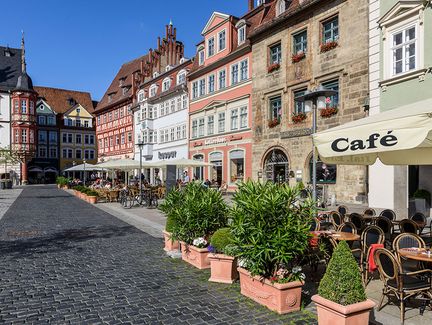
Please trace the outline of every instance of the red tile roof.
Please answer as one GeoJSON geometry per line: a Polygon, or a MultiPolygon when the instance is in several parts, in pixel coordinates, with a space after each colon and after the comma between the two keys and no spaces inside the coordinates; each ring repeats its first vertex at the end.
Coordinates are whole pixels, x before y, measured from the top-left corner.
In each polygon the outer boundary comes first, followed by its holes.
{"type": "Polygon", "coordinates": [[[34,89],[38,94],[38,96],[44,98],[48,104],[56,113],[63,114],[76,104],[71,103],[70,99],[74,99],[76,103],[78,103],[90,113],[94,113],[94,106],[89,92],[76,91],[56,88],[46,87],[34,87],[34,89]]]}

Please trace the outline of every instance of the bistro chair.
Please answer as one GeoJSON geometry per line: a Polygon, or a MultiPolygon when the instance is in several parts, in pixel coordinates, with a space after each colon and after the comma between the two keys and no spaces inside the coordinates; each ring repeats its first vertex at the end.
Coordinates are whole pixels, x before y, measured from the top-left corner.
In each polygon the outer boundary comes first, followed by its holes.
{"type": "Polygon", "coordinates": [[[339,227],[343,222],[343,218],[340,213],[336,211],[331,211],[329,215],[330,215],[330,221],[334,223],[336,227],[339,227]]]}
{"type": "Polygon", "coordinates": [[[333,254],[333,252],[337,245],[337,242],[331,236],[321,235],[320,238],[319,243],[319,247],[323,248],[323,252],[324,256],[323,256],[325,264],[328,265],[329,262],[333,254]]]}
{"type": "MultiPolygon", "coordinates": [[[[419,234],[421,234],[426,226],[427,224],[427,220],[426,216],[423,213],[417,212],[412,216],[411,215],[410,220],[415,221],[413,222],[417,223],[419,230],[419,234]]],[[[431,229],[431,226],[428,227],[431,229]]]]}
{"type": "Polygon", "coordinates": [[[381,216],[375,220],[375,225],[380,228],[383,232],[385,236],[385,243],[389,246],[387,247],[391,247],[391,241],[393,233],[393,225],[391,221],[388,218],[381,216]]]}
{"type": "Polygon", "coordinates": [[[357,234],[357,229],[355,225],[351,222],[345,222],[339,226],[338,231],[341,232],[345,232],[355,234],[357,234]]]}
{"type": "Polygon", "coordinates": [[[336,228],[334,224],[332,222],[324,221],[319,224],[319,229],[322,231],[332,231],[336,230],[336,228]]]}
{"type": "Polygon", "coordinates": [[[390,209],[386,209],[382,211],[381,212],[379,216],[384,217],[390,220],[391,221],[392,221],[396,219],[396,215],[394,211],[390,209]]]}
{"type": "Polygon", "coordinates": [[[358,233],[362,233],[361,232],[365,227],[365,223],[364,219],[360,214],[356,213],[351,213],[349,219],[349,221],[353,223],[356,227],[358,233]]]}
{"type": "Polygon", "coordinates": [[[405,304],[409,298],[420,295],[425,295],[432,299],[432,289],[431,282],[424,277],[419,277],[419,275],[427,275],[431,276],[432,271],[428,269],[405,273],[402,270],[402,268],[397,259],[388,249],[377,249],[374,254],[374,258],[380,275],[380,278],[384,285],[380,302],[378,307],[378,311],[382,309],[385,295],[389,299],[390,294],[396,296],[400,304],[400,315],[401,323],[404,324],[405,304]]]}
{"type": "Polygon", "coordinates": [[[421,249],[426,247],[424,240],[419,236],[415,234],[409,233],[402,233],[395,238],[393,242],[392,248],[396,256],[404,271],[413,271],[417,270],[420,264],[412,260],[407,259],[400,255],[399,250],[405,248],[417,248],[421,249]]]}
{"type": "Polygon", "coordinates": [[[341,205],[339,206],[338,206],[337,210],[344,218],[348,213],[348,208],[346,206],[342,205],[341,205]]]}
{"type": "Polygon", "coordinates": [[[409,219],[402,219],[399,224],[400,232],[402,233],[406,233],[419,234],[419,228],[416,222],[413,221],[409,219]]]}
{"type": "Polygon", "coordinates": [[[320,223],[318,219],[317,218],[313,218],[311,222],[310,231],[319,231],[320,229],[320,223]]]}
{"type": "Polygon", "coordinates": [[[363,211],[363,215],[370,216],[374,216],[376,215],[376,211],[372,208],[367,208],[363,211]]]}

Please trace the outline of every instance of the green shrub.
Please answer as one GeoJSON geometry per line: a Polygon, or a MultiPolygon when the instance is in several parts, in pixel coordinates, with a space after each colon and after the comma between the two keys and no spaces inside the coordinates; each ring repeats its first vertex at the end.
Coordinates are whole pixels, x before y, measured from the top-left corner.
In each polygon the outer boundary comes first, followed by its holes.
{"type": "Polygon", "coordinates": [[[56,184],[63,186],[64,186],[68,185],[70,180],[69,179],[65,177],[60,176],[56,178],[56,184]]]}
{"type": "Polygon", "coordinates": [[[430,206],[431,203],[431,193],[428,191],[423,189],[419,189],[414,192],[413,197],[416,198],[425,199],[430,206]]]}
{"type": "Polygon", "coordinates": [[[216,253],[226,253],[226,251],[225,251],[227,247],[228,246],[233,244],[233,236],[232,236],[230,228],[220,228],[213,234],[210,240],[210,244],[214,249],[216,253]]]}
{"type": "MultiPolygon", "coordinates": [[[[174,226],[172,230],[172,239],[183,241],[188,244],[192,244],[193,240],[200,237],[207,237],[215,232],[219,228],[226,226],[227,222],[227,216],[228,208],[219,191],[212,190],[205,187],[200,182],[190,182],[182,191],[184,193],[180,195],[181,201],[176,203],[174,209],[168,209],[174,219],[174,226]]],[[[166,209],[162,207],[162,212],[166,209]]]]}
{"type": "Polygon", "coordinates": [[[97,198],[98,194],[96,191],[89,189],[87,193],[85,193],[89,196],[96,196],[97,198]]]}
{"type": "Polygon", "coordinates": [[[175,220],[172,216],[168,216],[166,221],[165,230],[170,233],[173,231],[175,223],[175,220]]]}
{"type": "Polygon", "coordinates": [[[179,211],[178,211],[183,203],[185,195],[185,192],[178,189],[173,189],[169,192],[168,192],[163,203],[159,205],[159,209],[165,214],[167,218],[165,230],[171,233],[173,232],[174,226],[177,221],[177,216],[179,215],[179,211]]]}
{"type": "Polygon", "coordinates": [[[345,306],[346,306],[367,300],[359,268],[355,259],[347,243],[343,241],[338,244],[333,253],[324,276],[321,281],[318,289],[318,293],[321,297],[345,306]]]}
{"type": "Polygon", "coordinates": [[[311,199],[304,200],[300,199],[301,186],[291,187],[285,184],[280,185],[269,182],[263,183],[249,181],[240,185],[233,198],[234,205],[231,211],[232,221],[230,225],[235,244],[238,250],[237,256],[245,268],[252,274],[267,278],[274,276],[279,269],[283,268],[287,270],[295,266],[303,252],[307,249],[310,236],[310,220],[315,214],[316,209],[311,199]]]}

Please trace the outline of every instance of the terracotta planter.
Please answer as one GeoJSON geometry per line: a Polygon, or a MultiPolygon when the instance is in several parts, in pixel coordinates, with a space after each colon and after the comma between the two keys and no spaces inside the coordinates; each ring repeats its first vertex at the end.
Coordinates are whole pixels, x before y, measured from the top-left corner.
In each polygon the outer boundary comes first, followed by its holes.
{"type": "Polygon", "coordinates": [[[369,324],[369,317],[370,311],[374,308],[375,304],[372,300],[368,300],[358,303],[346,306],[341,305],[326,299],[318,295],[314,295],[312,298],[316,305],[318,317],[318,325],[365,325],[369,324]]]}
{"type": "Polygon", "coordinates": [[[79,192],[76,190],[72,190],[74,191],[74,195],[77,197],[79,197],[79,192]]]}
{"type": "Polygon", "coordinates": [[[187,245],[186,243],[182,242],[181,241],[182,260],[183,260],[199,269],[206,269],[210,268],[210,262],[208,257],[210,253],[209,252],[207,248],[198,248],[192,245],[187,245]]]}
{"type": "Polygon", "coordinates": [[[68,188],[68,186],[66,185],[64,185],[60,187],[64,190],[67,190],[68,188]]]}
{"type": "Polygon", "coordinates": [[[96,204],[97,202],[97,196],[87,196],[88,200],[88,202],[92,204],[96,204]]]}
{"type": "Polygon", "coordinates": [[[292,282],[284,284],[274,283],[273,284],[265,278],[263,282],[258,276],[252,277],[248,271],[242,268],[238,268],[240,275],[240,281],[241,293],[255,301],[280,314],[284,314],[300,310],[301,306],[301,295],[303,283],[299,281],[292,282]]]}
{"type": "Polygon", "coordinates": [[[61,185],[59,184],[57,184],[58,189],[62,188],[61,187],[61,185]]]}
{"type": "Polygon", "coordinates": [[[211,276],[209,281],[214,282],[231,284],[238,279],[237,262],[237,258],[222,254],[210,254],[209,257],[211,268],[211,276]]]}
{"type": "Polygon", "coordinates": [[[174,240],[171,240],[171,233],[168,232],[164,230],[163,232],[164,238],[164,249],[165,251],[169,251],[178,250],[179,248],[179,242],[174,240]]]}

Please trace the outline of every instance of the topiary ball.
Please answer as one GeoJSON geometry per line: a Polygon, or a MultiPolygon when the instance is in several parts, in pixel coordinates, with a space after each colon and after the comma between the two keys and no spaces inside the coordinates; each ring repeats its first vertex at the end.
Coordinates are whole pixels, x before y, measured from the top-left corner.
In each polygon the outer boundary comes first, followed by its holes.
{"type": "Polygon", "coordinates": [[[220,228],[213,234],[210,240],[210,245],[214,247],[215,251],[219,253],[223,253],[225,248],[229,245],[233,243],[233,237],[231,233],[230,228],[220,228]]]}

